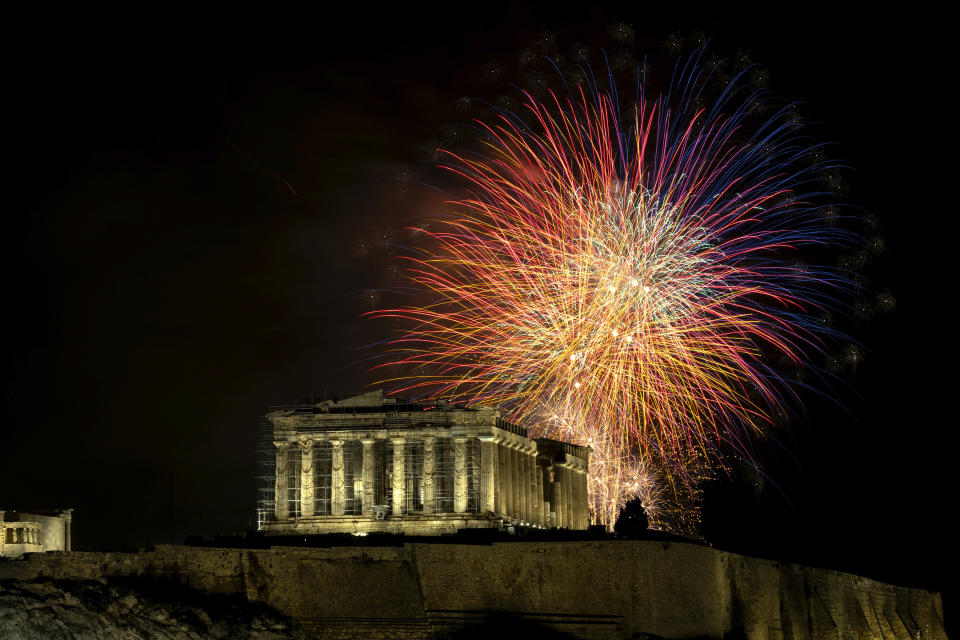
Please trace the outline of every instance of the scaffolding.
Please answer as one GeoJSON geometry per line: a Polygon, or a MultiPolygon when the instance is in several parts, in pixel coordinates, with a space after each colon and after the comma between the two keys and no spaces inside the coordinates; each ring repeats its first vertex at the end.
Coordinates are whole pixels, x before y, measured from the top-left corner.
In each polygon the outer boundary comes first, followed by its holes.
{"type": "Polygon", "coordinates": [[[301,516],[301,485],[300,476],[302,455],[299,447],[289,447],[287,454],[287,463],[284,475],[285,479],[287,506],[287,513],[289,517],[297,518],[301,516]]]}
{"type": "Polygon", "coordinates": [[[332,489],[333,485],[332,478],[333,447],[330,443],[321,441],[314,444],[313,450],[314,488],[314,497],[315,503],[314,514],[319,515],[330,515],[332,511],[332,489]]]}
{"type": "Polygon", "coordinates": [[[435,444],[435,471],[434,478],[435,512],[439,513],[454,512],[454,444],[452,440],[447,438],[439,438],[435,444]]]}
{"type": "Polygon", "coordinates": [[[343,443],[344,502],[344,515],[358,515],[362,513],[363,484],[362,479],[362,443],[358,441],[348,441],[343,443]]]}
{"type": "Polygon", "coordinates": [[[480,512],[480,442],[476,439],[470,439],[465,443],[466,451],[467,497],[466,512],[475,514],[480,512]]]}
{"type": "Polygon", "coordinates": [[[404,458],[404,491],[403,514],[424,513],[424,495],[423,478],[424,456],[424,440],[410,439],[403,444],[404,458]]]}
{"type": "Polygon", "coordinates": [[[256,510],[256,516],[257,530],[261,529],[264,523],[275,519],[276,463],[276,451],[273,441],[273,425],[264,417],[258,422],[255,449],[255,462],[256,466],[255,475],[257,495],[256,510]]]}
{"type": "Polygon", "coordinates": [[[374,460],[374,505],[382,505],[384,514],[389,514],[392,509],[392,444],[382,440],[376,440],[373,446],[374,460]]]}

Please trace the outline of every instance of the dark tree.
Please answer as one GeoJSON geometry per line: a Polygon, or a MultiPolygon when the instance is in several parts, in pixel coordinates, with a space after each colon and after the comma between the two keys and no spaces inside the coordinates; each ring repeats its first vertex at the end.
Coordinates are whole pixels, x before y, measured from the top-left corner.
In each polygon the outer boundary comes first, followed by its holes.
{"type": "Polygon", "coordinates": [[[634,499],[626,503],[621,511],[614,526],[614,530],[617,535],[621,537],[642,537],[646,532],[649,526],[649,521],[644,509],[639,499],[634,499]]]}

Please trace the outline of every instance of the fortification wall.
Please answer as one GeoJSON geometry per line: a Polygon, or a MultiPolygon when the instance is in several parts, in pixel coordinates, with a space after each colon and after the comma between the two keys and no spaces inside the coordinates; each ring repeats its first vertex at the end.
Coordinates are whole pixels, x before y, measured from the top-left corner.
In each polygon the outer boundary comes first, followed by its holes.
{"type": "Polygon", "coordinates": [[[250,550],[162,546],[145,553],[52,553],[31,555],[22,560],[0,562],[0,579],[93,579],[103,576],[164,576],[209,593],[240,593],[297,618],[324,637],[427,638],[499,615],[569,633],[579,638],[626,638],[645,633],[667,638],[742,637],[753,639],[880,638],[945,638],[939,594],[889,585],[853,575],[750,558],[697,545],[648,541],[584,541],[580,542],[519,542],[485,545],[409,543],[401,547],[297,548],[250,550]]]}

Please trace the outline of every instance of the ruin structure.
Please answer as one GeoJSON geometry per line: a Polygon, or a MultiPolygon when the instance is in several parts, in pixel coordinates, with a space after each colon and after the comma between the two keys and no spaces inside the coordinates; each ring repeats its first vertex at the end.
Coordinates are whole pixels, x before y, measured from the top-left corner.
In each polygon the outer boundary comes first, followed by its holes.
{"type": "Polygon", "coordinates": [[[26,553],[53,551],[71,551],[71,541],[72,509],[47,512],[29,513],[7,510],[0,510],[0,557],[18,557],[26,553]]]}
{"type": "Polygon", "coordinates": [[[337,401],[329,400],[278,409],[267,414],[274,450],[261,505],[259,527],[269,535],[388,532],[415,535],[451,534],[463,528],[499,528],[509,526],[578,529],[588,529],[587,474],[590,449],[554,440],[529,438],[525,429],[502,420],[496,409],[462,407],[443,404],[407,402],[385,397],[380,390],[337,401]]]}

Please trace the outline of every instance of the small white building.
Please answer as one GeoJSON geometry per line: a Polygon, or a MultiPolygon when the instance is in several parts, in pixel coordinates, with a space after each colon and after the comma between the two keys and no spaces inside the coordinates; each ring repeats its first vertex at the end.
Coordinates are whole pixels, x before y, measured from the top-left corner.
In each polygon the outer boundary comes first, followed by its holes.
{"type": "Polygon", "coordinates": [[[53,551],[71,551],[71,539],[72,509],[63,510],[34,513],[21,512],[10,510],[0,510],[0,557],[19,557],[26,553],[53,551]]]}

